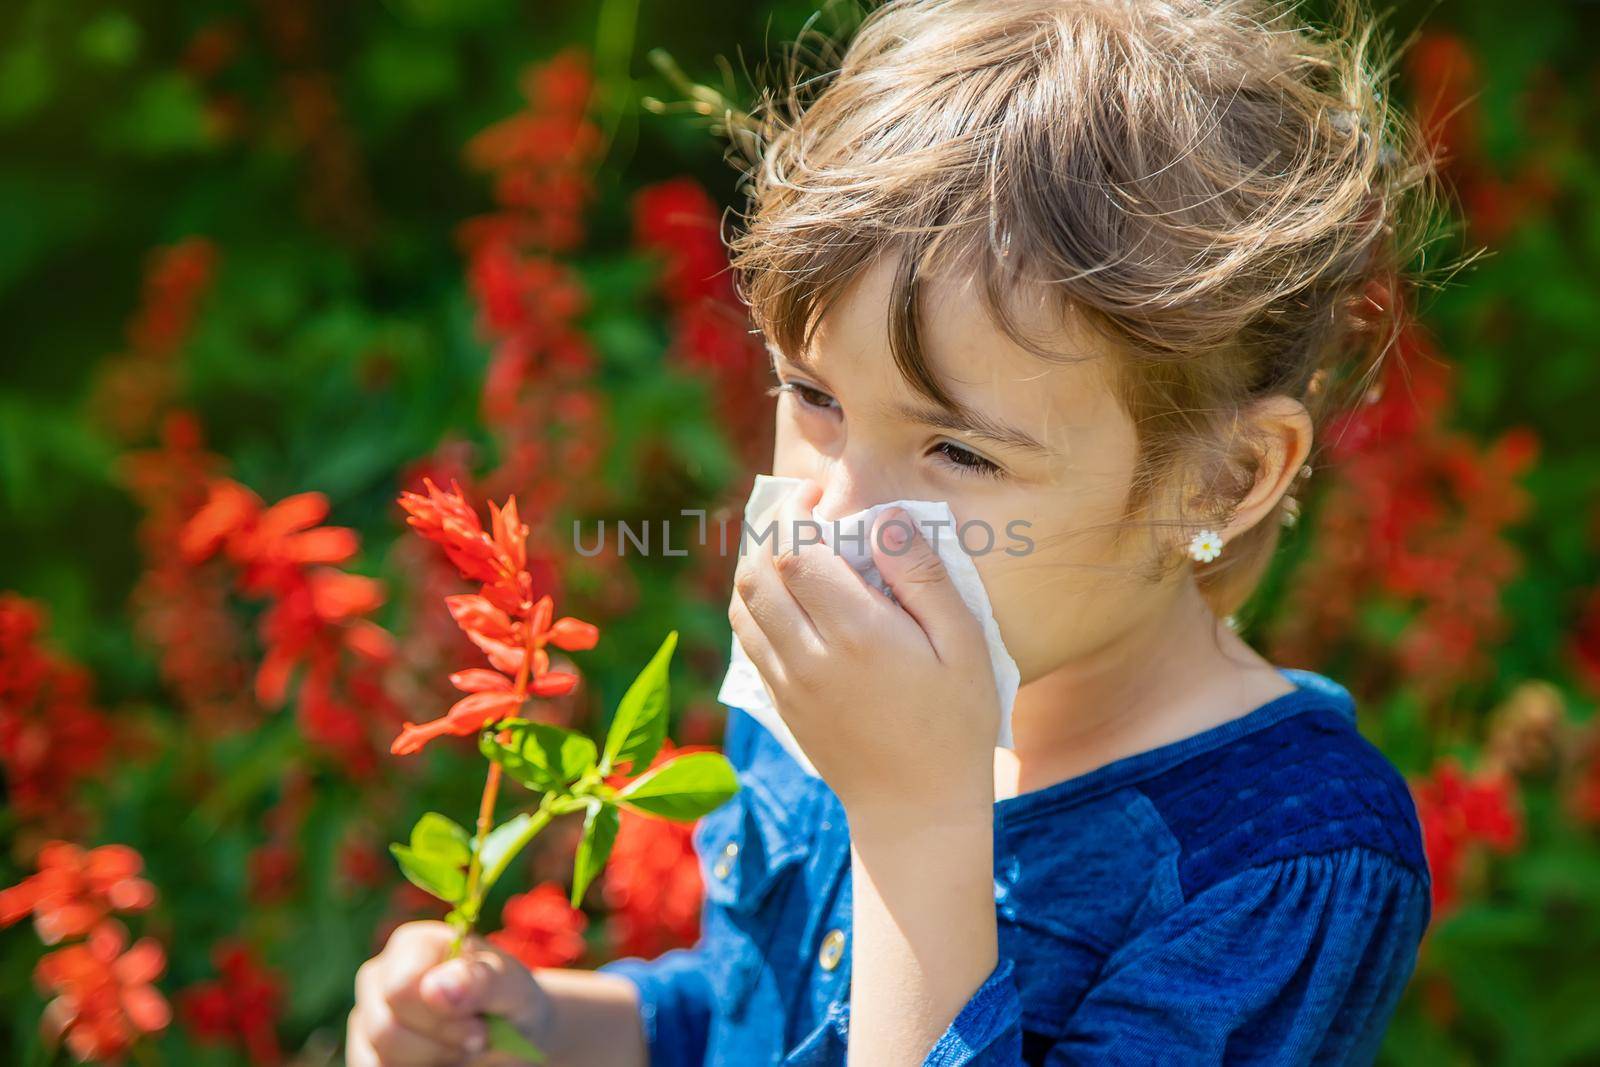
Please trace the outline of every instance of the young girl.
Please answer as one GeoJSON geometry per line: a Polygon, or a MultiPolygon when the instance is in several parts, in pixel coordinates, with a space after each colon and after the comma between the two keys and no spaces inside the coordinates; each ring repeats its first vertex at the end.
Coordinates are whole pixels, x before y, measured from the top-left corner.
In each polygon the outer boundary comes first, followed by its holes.
{"type": "Polygon", "coordinates": [[[742,710],[730,708],[726,746],[744,788],[695,830],[707,895],[697,946],[586,972],[526,969],[477,938],[464,958],[443,962],[451,932],[441,923],[408,923],[360,973],[348,1037],[350,1065],[465,1063],[484,1047],[483,1011],[509,1015],[556,1063],[641,1065],[1370,1062],[1409,974],[1429,915],[1429,884],[1414,811],[1402,779],[1356,729],[1351,695],[1329,677],[1264,661],[1229,625],[1270,558],[1319,429],[1382,356],[1398,269],[1412,256],[1432,171],[1412,129],[1377,87],[1369,30],[1351,16],[1335,31],[1309,28],[1263,0],[891,0],[867,18],[832,77],[789,95],[786,116],[743,127],[759,143],[750,214],[733,247],[741,288],[772,350],[778,386],[775,473],[806,479],[782,506],[779,547],[742,553],[728,618],[819,779],[742,710]],[[1000,711],[983,636],[930,546],[891,511],[872,529],[873,555],[895,598],[877,593],[828,547],[792,536],[795,525],[898,499],[947,500],[960,523],[1027,532],[1028,548],[974,556],[1020,678],[1010,749],[995,747],[1000,711]]]}

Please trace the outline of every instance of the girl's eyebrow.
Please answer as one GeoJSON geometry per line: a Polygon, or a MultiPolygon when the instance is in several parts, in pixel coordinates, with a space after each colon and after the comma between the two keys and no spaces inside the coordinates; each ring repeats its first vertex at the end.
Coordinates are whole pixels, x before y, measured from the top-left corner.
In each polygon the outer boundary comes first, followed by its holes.
{"type": "Polygon", "coordinates": [[[933,427],[966,434],[1042,455],[1051,455],[1051,449],[1028,433],[996,421],[979,411],[967,407],[949,408],[902,403],[889,409],[891,415],[908,419],[933,427]]]}

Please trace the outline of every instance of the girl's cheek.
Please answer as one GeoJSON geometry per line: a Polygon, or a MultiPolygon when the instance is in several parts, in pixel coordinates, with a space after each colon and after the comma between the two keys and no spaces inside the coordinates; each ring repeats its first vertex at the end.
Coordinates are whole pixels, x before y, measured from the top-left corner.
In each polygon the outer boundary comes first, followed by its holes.
{"type": "Polygon", "coordinates": [[[1116,612],[1115,599],[1103,596],[1108,577],[1104,562],[1085,557],[1085,539],[1061,529],[1061,524],[1036,517],[1028,526],[1013,526],[1008,533],[1004,519],[997,524],[998,539],[995,550],[974,557],[1001,634],[1026,683],[1049,672],[1081,654],[1118,623],[1106,614],[1116,612]]]}

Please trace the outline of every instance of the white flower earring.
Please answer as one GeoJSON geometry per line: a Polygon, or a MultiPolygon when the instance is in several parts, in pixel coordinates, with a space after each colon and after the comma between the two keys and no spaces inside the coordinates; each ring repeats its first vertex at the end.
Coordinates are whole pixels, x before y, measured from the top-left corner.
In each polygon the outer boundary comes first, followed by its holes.
{"type": "Polygon", "coordinates": [[[1194,535],[1188,546],[1188,555],[1197,562],[1206,563],[1216,559],[1221,553],[1224,545],[1224,541],[1219,533],[1208,529],[1203,529],[1194,535]]]}

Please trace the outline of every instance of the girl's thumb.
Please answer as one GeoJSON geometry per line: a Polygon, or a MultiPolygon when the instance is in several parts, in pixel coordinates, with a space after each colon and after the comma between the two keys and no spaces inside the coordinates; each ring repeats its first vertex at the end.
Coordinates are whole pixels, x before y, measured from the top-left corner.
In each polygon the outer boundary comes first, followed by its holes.
{"type": "Polygon", "coordinates": [[[519,975],[513,972],[514,965],[506,956],[489,951],[469,951],[461,956],[444,961],[425,973],[419,983],[419,996],[431,1007],[444,1014],[462,1016],[482,1013],[511,1015],[515,1010],[526,1006],[517,992],[519,975]]]}

